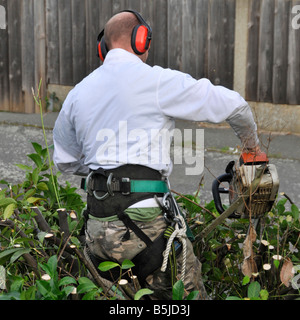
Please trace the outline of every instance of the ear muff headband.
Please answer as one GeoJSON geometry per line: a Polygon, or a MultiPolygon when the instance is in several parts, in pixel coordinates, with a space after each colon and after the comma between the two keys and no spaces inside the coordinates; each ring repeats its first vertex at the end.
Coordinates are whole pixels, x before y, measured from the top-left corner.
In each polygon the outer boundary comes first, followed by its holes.
{"type": "MultiPolygon", "coordinates": [[[[132,30],[131,45],[133,50],[136,54],[141,55],[149,49],[152,37],[152,29],[138,12],[131,10],[124,10],[123,12],[129,12],[134,13],[138,20],[140,24],[134,27],[133,32],[132,30]]],[[[103,62],[109,50],[106,45],[104,37],[104,28],[99,35],[97,39],[98,44],[97,47],[97,54],[100,58],[103,62]]]]}

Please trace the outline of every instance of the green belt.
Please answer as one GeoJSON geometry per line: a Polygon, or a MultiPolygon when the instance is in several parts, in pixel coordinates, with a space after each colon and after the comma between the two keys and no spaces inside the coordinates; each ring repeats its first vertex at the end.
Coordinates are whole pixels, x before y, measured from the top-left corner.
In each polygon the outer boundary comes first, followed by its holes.
{"type": "Polygon", "coordinates": [[[165,193],[169,191],[165,181],[153,180],[130,180],[130,184],[131,192],[138,192],[142,193],[146,192],[155,193],[165,193]]]}

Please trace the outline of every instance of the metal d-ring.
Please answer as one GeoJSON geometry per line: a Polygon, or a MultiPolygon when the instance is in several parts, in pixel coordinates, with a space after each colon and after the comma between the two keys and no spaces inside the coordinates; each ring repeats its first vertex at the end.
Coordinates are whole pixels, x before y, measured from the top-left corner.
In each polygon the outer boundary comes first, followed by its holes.
{"type": "Polygon", "coordinates": [[[91,195],[92,195],[92,191],[90,187],[90,182],[91,176],[92,176],[94,172],[92,170],[88,175],[86,179],[85,186],[86,184],[86,192],[91,195]]]}
{"type": "Polygon", "coordinates": [[[93,193],[94,197],[98,200],[102,201],[106,199],[110,196],[114,196],[114,192],[113,194],[111,183],[112,183],[113,173],[110,173],[110,174],[107,180],[107,188],[108,192],[102,196],[100,197],[99,197],[94,189],[93,193]]]}

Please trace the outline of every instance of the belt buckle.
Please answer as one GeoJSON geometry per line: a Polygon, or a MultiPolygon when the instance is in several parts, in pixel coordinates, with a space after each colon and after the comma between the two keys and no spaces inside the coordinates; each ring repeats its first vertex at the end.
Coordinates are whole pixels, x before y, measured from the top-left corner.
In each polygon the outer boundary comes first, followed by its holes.
{"type": "Polygon", "coordinates": [[[129,182],[129,187],[126,191],[122,191],[122,195],[126,195],[124,196],[130,195],[131,191],[130,180],[131,182],[130,178],[126,177],[122,177],[122,184],[128,184],[129,182]]]}

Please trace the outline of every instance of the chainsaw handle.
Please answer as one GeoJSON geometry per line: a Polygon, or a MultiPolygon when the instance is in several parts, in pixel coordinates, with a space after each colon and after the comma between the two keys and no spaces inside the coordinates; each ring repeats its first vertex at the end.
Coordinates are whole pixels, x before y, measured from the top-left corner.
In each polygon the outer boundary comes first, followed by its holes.
{"type": "Polygon", "coordinates": [[[223,207],[220,195],[220,193],[229,193],[229,190],[224,189],[219,187],[222,182],[226,182],[230,183],[230,182],[232,179],[232,174],[230,173],[225,173],[213,181],[212,188],[212,192],[216,208],[219,213],[222,214],[225,210],[223,207]]]}

